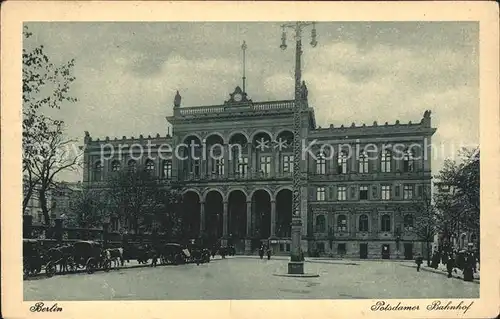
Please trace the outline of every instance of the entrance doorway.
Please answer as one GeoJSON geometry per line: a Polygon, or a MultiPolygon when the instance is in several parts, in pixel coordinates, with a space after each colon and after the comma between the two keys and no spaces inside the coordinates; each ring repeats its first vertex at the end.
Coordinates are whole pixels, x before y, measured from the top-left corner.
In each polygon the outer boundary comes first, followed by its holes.
{"type": "Polygon", "coordinates": [[[344,243],[339,243],[337,247],[338,254],[341,258],[345,256],[346,252],[346,244],[344,243]]]}
{"type": "Polygon", "coordinates": [[[413,244],[411,243],[405,243],[404,246],[404,254],[405,260],[412,260],[413,258],[413,244]]]}
{"type": "Polygon", "coordinates": [[[367,259],[368,255],[368,244],[364,243],[360,244],[360,258],[363,259],[367,259]]]}
{"type": "Polygon", "coordinates": [[[383,244],[382,247],[382,259],[390,259],[390,245],[388,244],[383,244]]]}

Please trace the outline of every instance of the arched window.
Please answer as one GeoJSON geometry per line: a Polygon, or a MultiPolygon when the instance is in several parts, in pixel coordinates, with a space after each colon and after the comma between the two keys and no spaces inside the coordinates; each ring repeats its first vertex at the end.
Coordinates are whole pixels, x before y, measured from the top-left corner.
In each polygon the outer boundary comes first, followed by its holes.
{"type": "Polygon", "coordinates": [[[162,172],[162,177],[168,179],[170,179],[172,174],[172,164],[171,160],[165,160],[163,161],[162,172]]]}
{"type": "Polygon", "coordinates": [[[390,150],[384,150],[382,151],[381,162],[381,172],[385,172],[387,173],[391,172],[391,166],[392,154],[390,150]]]}
{"type": "Polygon", "coordinates": [[[101,161],[97,161],[94,165],[93,170],[93,177],[94,181],[101,181],[102,179],[102,172],[103,166],[101,161]]]}
{"type": "Polygon", "coordinates": [[[326,174],[326,163],[325,154],[322,152],[321,152],[317,154],[316,165],[316,174],[320,174],[322,175],[326,174]]]}
{"type": "Polygon", "coordinates": [[[115,172],[119,171],[121,167],[121,163],[117,160],[114,160],[111,165],[111,169],[114,173],[115,172]]]}
{"type": "Polygon", "coordinates": [[[368,173],[369,171],[369,164],[368,157],[366,153],[367,152],[362,152],[359,156],[358,161],[359,159],[359,173],[368,173]]]}
{"type": "Polygon", "coordinates": [[[316,232],[325,232],[326,228],[326,223],[325,216],[323,215],[318,215],[316,218],[316,232]]]}
{"type": "Polygon", "coordinates": [[[391,230],[391,217],[387,214],[383,214],[381,218],[381,231],[386,232],[392,231],[391,230]]]}
{"type": "Polygon", "coordinates": [[[339,215],[337,218],[337,230],[340,232],[346,232],[347,230],[347,219],[345,215],[339,215]]]}
{"type": "Polygon", "coordinates": [[[136,161],[131,159],[131,160],[128,161],[128,171],[131,172],[136,172],[137,168],[137,163],[136,161]]]}
{"type": "Polygon", "coordinates": [[[339,153],[338,160],[338,169],[337,167],[338,174],[347,174],[347,160],[348,158],[347,153],[346,151],[342,151],[339,153]]]}
{"type": "Polygon", "coordinates": [[[404,154],[403,161],[403,171],[406,172],[413,172],[414,170],[414,153],[411,149],[407,149],[404,154]]]}
{"type": "Polygon", "coordinates": [[[364,214],[359,217],[359,223],[358,227],[359,231],[366,232],[367,232],[369,227],[368,224],[368,216],[365,214],[364,214]]]}
{"type": "Polygon", "coordinates": [[[413,215],[408,214],[404,216],[404,229],[407,230],[412,230],[414,225],[413,215]]]}
{"type": "Polygon", "coordinates": [[[154,164],[153,160],[149,159],[146,162],[145,169],[147,172],[152,173],[154,172],[154,164]]]}

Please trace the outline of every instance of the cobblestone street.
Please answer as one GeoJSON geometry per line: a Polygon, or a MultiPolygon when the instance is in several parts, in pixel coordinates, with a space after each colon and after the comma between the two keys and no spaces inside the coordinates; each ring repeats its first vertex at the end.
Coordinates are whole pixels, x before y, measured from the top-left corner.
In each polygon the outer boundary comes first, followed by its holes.
{"type": "Polygon", "coordinates": [[[131,300],[234,299],[352,299],[411,298],[478,298],[480,284],[472,282],[466,282],[457,278],[447,278],[442,274],[425,271],[416,272],[411,262],[397,261],[385,261],[313,260],[305,263],[306,272],[320,274],[319,278],[294,278],[273,276],[278,273],[285,274],[288,259],[279,257],[264,261],[254,257],[231,257],[226,259],[216,259],[207,264],[198,265],[192,264],[177,266],[165,266],[112,270],[108,273],[100,272],[90,275],[83,273],[60,276],[49,278],[41,277],[24,281],[24,300],[131,300]]]}

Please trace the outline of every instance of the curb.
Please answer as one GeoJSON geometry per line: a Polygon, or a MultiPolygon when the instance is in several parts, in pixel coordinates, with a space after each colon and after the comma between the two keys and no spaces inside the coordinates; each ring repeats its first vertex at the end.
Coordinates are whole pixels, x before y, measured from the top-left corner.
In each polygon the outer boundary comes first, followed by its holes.
{"type": "MultiPolygon", "coordinates": [[[[424,271],[430,272],[447,276],[447,272],[444,272],[444,271],[431,268],[427,267],[421,267],[420,269],[424,271]]],[[[461,279],[463,282],[463,277],[457,274],[454,274],[452,271],[452,278],[461,279]]],[[[474,278],[472,282],[476,284],[480,284],[480,279],[478,279],[474,278]]],[[[406,265],[402,264],[402,266],[403,266],[416,269],[418,267],[411,265],[406,265]]]]}

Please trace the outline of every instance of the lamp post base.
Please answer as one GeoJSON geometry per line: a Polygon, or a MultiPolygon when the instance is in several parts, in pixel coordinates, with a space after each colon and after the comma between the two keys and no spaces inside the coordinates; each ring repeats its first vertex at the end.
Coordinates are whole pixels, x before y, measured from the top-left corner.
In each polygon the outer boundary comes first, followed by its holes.
{"type": "Polygon", "coordinates": [[[304,263],[302,262],[298,262],[290,261],[288,264],[288,274],[304,274],[304,263]]]}

